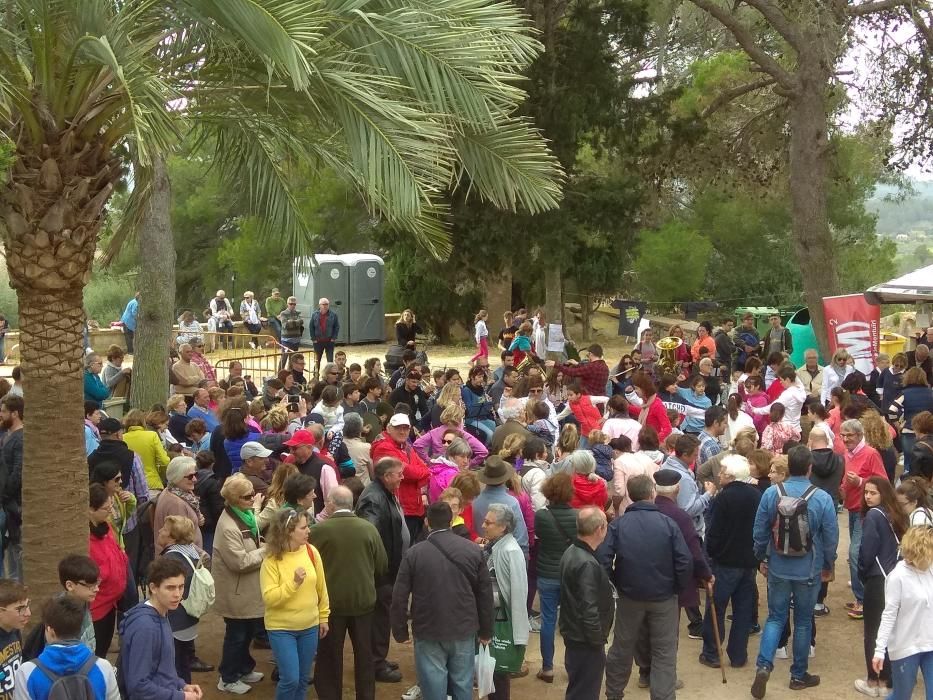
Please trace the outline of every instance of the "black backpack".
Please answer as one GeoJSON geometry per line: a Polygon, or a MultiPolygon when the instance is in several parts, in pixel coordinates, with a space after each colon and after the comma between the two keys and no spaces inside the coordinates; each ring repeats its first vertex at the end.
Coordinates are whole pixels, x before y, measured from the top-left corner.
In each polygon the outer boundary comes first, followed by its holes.
{"type": "Polygon", "coordinates": [[[782,482],[777,485],[778,495],[775,518],[772,526],[773,540],[773,550],[777,553],[790,557],[803,557],[810,553],[813,547],[812,535],[809,524],[808,509],[808,501],[817,490],[816,486],[810,485],[800,497],[788,495],[782,482]]]}
{"type": "Polygon", "coordinates": [[[38,659],[34,659],[32,662],[40,672],[44,674],[52,683],[48,696],[48,700],[95,700],[95,694],[94,689],[89,679],[89,674],[97,661],[97,657],[92,653],[79,670],[73,674],[59,675],[52,671],[38,659]]]}

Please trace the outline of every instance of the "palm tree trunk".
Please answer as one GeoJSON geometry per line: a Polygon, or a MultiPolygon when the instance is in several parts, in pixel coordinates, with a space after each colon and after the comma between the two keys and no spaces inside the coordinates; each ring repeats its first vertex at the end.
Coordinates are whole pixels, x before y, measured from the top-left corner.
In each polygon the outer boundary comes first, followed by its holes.
{"type": "Polygon", "coordinates": [[[131,395],[131,405],[146,410],[154,403],[164,403],[169,391],[168,355],[174,318],[176,257],[171,222],[171,187],[164,158],[154,160],[152,171],[152,193],[138,230],[140,256],[143,261],[139,279],[141,295],[136,336],[131,395]]]}
{"type": "Polygon", "coordinates": [[[58,560],[66,553],[86,553],[88,548],[88,472],[83,436],[83,348],[82,335],[85,318],[81,289],[40,293],[18,288],[23,378],[25,404],[23,473],[22,478],[24,581],[28,583],[33,601],[44,599],[60,589],[57,573],[58,560]]]}

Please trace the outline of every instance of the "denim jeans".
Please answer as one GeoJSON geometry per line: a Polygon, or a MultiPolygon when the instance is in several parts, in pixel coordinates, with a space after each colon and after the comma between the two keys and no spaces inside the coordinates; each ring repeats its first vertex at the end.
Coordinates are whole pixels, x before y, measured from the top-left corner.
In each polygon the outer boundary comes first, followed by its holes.
{"type": "Polygon", "coordinates": [[[218,670],[222,680],[226,683],[233,683],[254,670],[256,665],[255,660],[251,657],[249,649],[254,637],[263,630],[263,618],[238,619],[230,618],[224,618],[225,626],[225,632],[222,649],[222,655],[218,670]]]}
{"type": "MultiPolygon", "coordinates": [[[[712,569],[715,579],[713,592],[720,639],[725,638],[725,611],[731,600],[733,615],[726,652],[733,666],[741,666],[747,662],[748,637],[753,623],[755,602],[756,570],[752,568],[738,568],[719,565],[714,563],[712,569]]],[[[703,645],[702,656],[712,661],[718,658],[710,604],[708,599],[703,624],[703,645]]]]}
{"type": "Polygon", "coordinates": [[[893,691],[888,700],[910,700],[916,683],[918,669],[923,673],[927,700],[933,699],[933,652],[922,652],[899,659],[891,661],[892,671],[893,691]]]}
{"type": "Polygon", "coordinates": [[[268,630],[269,640],[279,673],[279,678],[275,694],[275,700],[305,700],[310,682],[314,660],[318,644],[319,627],[316,626],[302,630],[268,630]]]}
{"type": "Polygon", "coordinates": [[[542,670],[553,670],[553,664],[555,644],[555,634],[560,593],[560,581],[556,579],[538,578],[537,585],[541,616],[540,641],[540,649],[542,657],[542,670]]]}
{"type": "Polygon", "coordinates": [[[911,432],[901,432],[901,439],[903,454],[903,470],[902,479],[909,475],[911,464],[911,451],[916,442],[916,434],[911,432]]]}
{"type": "Polygon", "coordinates": [[[466,639],[449,641],[414,640],[414,659],[418,681],[424,700],[445,700],[449,694],[453,700],[472,700],[472,692],[476,643],[474,636],[466,639]]]}
{"type": "Polygon", "coordinates": [[[794,618],[793,659],[790,670],[792,678],[800,679],[807,672],[813,612],[820,586],[819,579],[801,580],[792,580],[777,577],[769,573],[768,580],[768,617],[762,632],[757,667],[773,670],[773,661],[784,626],[789,614],[791,598],[794,600],[794,618]]]}
{"type": "Polygon", "coordinates": [[[862,517],[859,511],[848,511],[849,523],[849,529],[850,543],[848,552],[850,577],[852,591],[854,596],[859,603],[863,602],[864,596],[864,587],[858,576],[858,560],[862,536],[862,517]]]}
{"type": "Polygon", "coordinates": [[[475,429],[481,434],[480,436],[481,440],[485,445],[489,444],[496,427],[494,420],[485,420],[467,419],[465,424],[475,429]]]}

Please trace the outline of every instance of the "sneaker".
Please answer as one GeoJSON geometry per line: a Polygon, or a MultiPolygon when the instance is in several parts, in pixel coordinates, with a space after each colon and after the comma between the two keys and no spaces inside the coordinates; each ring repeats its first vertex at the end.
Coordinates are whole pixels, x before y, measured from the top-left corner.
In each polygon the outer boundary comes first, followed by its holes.
{"type": "Polygon", "coordinates": [[[698,658],[699,663],[710,668],[716,669],[720,669],[720,664],[718,660],[714,659],[710,659],[706,657],[701,653],[698,658]]]}
{"type": "Polygon", "coordinates": [[[750,635],[756,635],[761,633],[762,629],[761,625],[758,623],[754,623],[750,630],[750,635]]]}
{"type": "Polygon", "coordinates": [[[830,613],[830,609],[825,604],[821,603],[817,603],[814,607],[814,615],[820,617],[828,615],[830,613]]]}
{"type": "Polygon", "coordinates": [[[786,647],[778,647],[775,653],[775,658],[778,659],[785,660],[789,659],[786,647]]]}
{"type": "Polygon", "coordinates": [[[650,678],[648,674],[639,673],[638,682],[638,688],[646,689],[650,687],[650,678]]]}
{"type": "Polygon", "coordinates": [[[264,678],[264,674],[255,670],[251,672],[240,677],[239,681],[249,684],[253,684],[258,683],[264,678]]]}
{"type": "Polygon", "coordinates": [[[688,631],[688,638],[695,640],[703,640],[702,630],[698,631],[688,631]]]}
{"type": "Polygon", "coordinates": [[[791,678],[789,685],[790,690],[800,690],[815,687],[820,684],[820,677],[809,673],[805,673],[801,678],[791,678]]]}
{"type": "Polygon", "coordinates": [[[866,680],[860,678],[855,680],[854,685],[855,688],[858,692],[870,697],[879,697],[879,688],[876,686],[870,686],[866,680]]]}
{"type": "Polygon", "coordinates": [[[846,610],[851,610],[857,608],[861,608],[861,604],[857,601],[853,601],[853,602],[846,603],[844,607],[845,607],[846,610]]]}
{"type": "Polygon", "coordinates": [[[770,675],[770,671],[765,668],[759,667],[756,672],[755,678],[751,687],[751,695],[757,700],[762,700],[766,693],[766,688],[770,675]]]}
{"type": "Polygon", "coordinates": [[[863,608],[861,604],[858,604],[857,607],[850,608],[847,612],[847,614],[850,619],[857,620],[863,620],[863,608]]]}
{"type": "Polygon", "coordinates": [[[217,686],[218,690],[222,692],[242,695],[247,693],[252,689],[251,686],[239,680],[229,683],[225,683],[222,678],[219,678],[217,686]]]}
{"type": "Polygon", "coordinates": [[[414,685],[404,692],[401,696],[402,700],[419,700],[422,696],[422,692],[418,685],[414,685]]]}
{"type": "Polygon", "coordinates": [[[540,633],[541,627],[541,616],[529,616],[529,622],[530,632],[535,633],[540,633]]]}

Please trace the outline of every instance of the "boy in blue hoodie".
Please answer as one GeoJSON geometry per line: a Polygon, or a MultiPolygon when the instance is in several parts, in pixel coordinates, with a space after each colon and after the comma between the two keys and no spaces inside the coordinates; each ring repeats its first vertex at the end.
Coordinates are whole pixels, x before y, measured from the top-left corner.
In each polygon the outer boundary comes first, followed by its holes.
{"type": "Polygon", "coordinates": [[[166,614],[179,606],[184,596],[186,570],[179,560],[161,557],[150,563],[147,578],[150,598],[132,608],[126,615],[121,626],[121,645],[119,671],[127,700],[200,700],[203,694],[199,686],[187,684],[178,677],[175,666],[173,635],[166,614]]]}
{"type": "Polygon", "coordinates": [[[14,674],[13,700],[47,700],[53,684],[57,677],[79,674],[86,675],[93,689],[95,700],[119,700],[119,693],[114,669],[107,660],[98,658],[80,639],[86,609],[86,605],[74,597],[62,594],[49,600],[43,610],[46,646],[37,659],[23,663],[14,674]]]}

